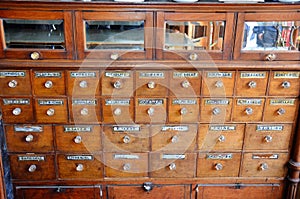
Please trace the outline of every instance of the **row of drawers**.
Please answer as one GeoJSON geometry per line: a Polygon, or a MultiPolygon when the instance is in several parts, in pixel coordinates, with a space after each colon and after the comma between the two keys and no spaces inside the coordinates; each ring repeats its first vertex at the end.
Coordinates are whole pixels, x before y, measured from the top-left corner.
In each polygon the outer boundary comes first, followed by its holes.
{"type": "Polygon", "coordinates": [[[293,129],[293,124],[212,124],[186,125],[183,124],[179,125],[107,125],[103,126],[97,125],[58,125],[54,126],[48,125],[35,125],[31,126],[21,125],[5,125],[5,131],[7,146],[9,152],[52,152],[56,151],[73,153],[96,152],[104,151],[107,152],[146,152],[150,151],[161,152],[192,152],[197,150],[204,151],[253,151],[270,150],[268,151],[288,150],[293,129]]]}
{"type": "Polygon", "coordinates": [[[50,96],[66,95],[73,96],[100,96],[123,96],[130,97],[134,95],[139,96],[186,96],[191,97],[200,95],[205,96],[265,96],[266,94],[270,96],[299,96],[300,81],[299,80],[300,72],[290,71],[207,71],[152,71],[150,70],[144,71],[52,71],[4,70],[0,71],[0,95],[27,95],[50,96]]]}
{"type": "Polygon", "coordinates": [[[100,179],[104,177],[115,177],[119,178],[126,177],[143,177],[166,178],[179,178],[208,177],[283,177],[286,173],[284,164],[288,161],[288,153],[197,153],[182,153],[180,154],[170,153],[102,153],[98,154],[59,154],[55,155],[47,154],[12,154],[9,156],[12,174],[12,179],[25,180],[40,180],[63,179],[86,179],[93,180],[100,179]]]}
{"type": "Polygon", "coordinates": [[[41,123],[101,123],[163,123],[167,122],[174,123],[184,123],[207,122],[216,123],[233,121],[240,122],[251,122],[255,121],[276,122],[294,122],[298,107],[298,98],[226,98],[222,99],[216,98],[91,98],[18,98],[14,98],[2,98],[0,103],[5,123],[30,123],[34,122],[41,123]]]}

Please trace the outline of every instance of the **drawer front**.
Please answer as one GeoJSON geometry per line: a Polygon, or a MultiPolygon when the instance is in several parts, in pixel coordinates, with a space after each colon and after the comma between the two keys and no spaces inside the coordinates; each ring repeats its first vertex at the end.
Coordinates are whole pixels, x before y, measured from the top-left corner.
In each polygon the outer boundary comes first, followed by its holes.
{"type": "Polygon", "coordinates": [[[32,78],[34,94],[40,96],[50,96],[65,95],[65,73],[62,71],[33,71],[32,74],[32,78]]]}
{"type": "Polygon", "coordinates": [[[177,154],[155,153],[151,153],[150,156],[150,177],[167,178],[179,178],[183,177],[190,178],[195,177],[196,163],[196,153],[187,153],[181,154],[183,153],[177,154]]]}
{"type": "Polygon", "coordinates": [[[236,95],[239,96],[265,96],[268,79],[268,72],[264,71],[258,72],[242,71],[238,73],[236,85],[236,95]]]}
{"type": "Polygon", "coordinates": [[[133,84],[134,74],[132,71],[104,71],[102,75],[101,82],[102,95],[109,96],[120,96],[129,97],[133,96],[134,90],[133,84]]]}
{"type": "Polygon", "coordinates": [[[151,135],[152,151],[161,152],[177,152],[181,153],[186,152],[186,151],[191,152],[195,150],[196,142],[197,129],[197,125],[194,125],[183,124],[179,125],[155,125],[151,126],[151,135]]]}
{"type": "Polygon", "coordinates": [[[103,121],[106,123],[133,123],[134,121],[134,107],[133,103],[134,103],[132,98],[104,98],[106,99],[102,99],[103,115],[103,121]]]}
{"type": "Polygon", "coordinates": [[[149,130],[149,126],[143,125],[110,125],[108,126],[104,126],[103,129],[103,137],[104,151],[111,152],[145,152],[149,151],[149,138],[150,134],[149,130]]]}
{"type": "Polygon", "coordinates": [[[30,98],[2,98],[1,103],[2,112],[4,121],[7,123],[14,123],[18,120],[18,123],[25,123],[32,122],[34,121],[33,110],[32,99],[30,98]]]}
{"type": "Polygon", "coordinates": [[[30,75],[30,72],[26,70],[1,70],[0,73],[0,95],[31,95],[30,75]]]}
{"type": "Polygon", "coordinates": [[[227,96],[231,96],[233,95],[235,76],[235,72],[233,71],[205,71],[203,75],[202,92],[203,96],[219,96],[223,97],[227,96]]]}
{"type": "Polygon", "coordinates": [[[227,122],[231,120],[232,101],[233,100],[228,98],[226,99],[204,98],[203,98],[201,102],[201,108],[200,121],[203,122],[219,123],[223,122],[227,122]]]}
{"type": "Polygon", "coordinates": [[[70,118],[71,122],[80,123],[97,123],[101,121],[100,111],[100,100],[95,98],[69,98],[69,102],[70,118]]]}
{"type": "Polygon", "coordinates": [[[238,177],[239,173],[241,158],[241,154],[239,153],[199,153],[197,164],[197,177],[238,177]]]}
{"type": "Polygon", "coordinates": [[[23,180],[52,180],[56,178],[55,166],[54,159],[54,155],[34,154],[21,154],[17,155],[9,155],[10,165],[12,177],[12,179],[23,180]]]}
{"type": "Polygon", "coordinates": [[[53,140],[52,126],[48,125],[47,126],[39,125],[6,125],[5,127],[6,139],[7,147],[9,152],[18,152],[22,151],[27,152],[45,152],[54,151],[53,140]]]}
{"type": "Polygon", "coordinates": [[[289,148],[291,135],[292,133],[292,124],[247,124],[246,126],[245,137],[244,149],[247,150],[288,150],[289,148]]]}
{"type": "Polygon", "coordinates": [[[100,126],[94,125],[58,125],[60,126],[55,126],[56,138],[56,142],[57,150],[60,151],[76,153],[77,152],[98,152],[102,149],[101,144],[101,130],[100,126]]]}
{"type": "Polygon", "coordinates": [[[237,150],[241,150],[243,145],[244,133],[245,125],[243,124],[201,124],[199,125],[198,142],[198,149],[204,151],[220,151],[237,150]]]}
{"type": "Polygon", "coordinates": [[[67,101],[67,100],[63,98],[57,99],[51,99],[47,98],[49,99],[35,99],[35,101],[36,119],[38,123],[66,123],[68,120],[67,101]]]}
{"type": "Polygon", "coordinates": [[[135,116],[136,122],[141,123],[164,123],[166,120],[167,115],[166,108],[166,99],[164,98],[136,98],[135,105],[135,116]]]}
{"type": "Polygon", "coordinates": [[[193,123],[198,121],[199,115],[199,99],[195,98],[171,98],[169,99],[168,114],[169,122],[178,123],[193,123]]]}
{"type": "Polygon", "coordinates": [[[244,153],[243,158],[241,173],[242,178],[243,177],[284,177],[286,173],[286,166],[285,166],[287,162],[289,157],[287,153],[244,153]]]}
{"type": "Polygon", "coordinates": [[[292,71],[272,71],[270,74],[270,78],[269,95],[274,96],[299,96],[300,84],[300,72],[292,71]]]}
{"type": "Polygon", "coordinates": [[[173,71],[171,72],[170,73],[170,94],[177,97],[181,96],[190,97],[195,97],[200,95],[201,76],[201,72],[197,71],[173,71]]]}
{"type": "Polygon", "coordinates": [[[62,154],[58,154],[57,156],[58,170],[58,174],[60,179],[94,179],[92,180],[104,178],[103,177],[103,162],[102,155],[96,154],[66,154],[68,155],[62,154]]]}
{"type": "Polygon", "coordinates": [[[246,98],[248,99],[236,99],[234,104],[233,115],[233,121],[245,121],[249,122],[254,121],[261,121],[262,119],[263,109],[265,101],[265,99],[259,98],[254,99],[250,98],[246,98]]]}
{"type": "Polygon", "coordinates": [[[97,96],[100,94],[99,81],[99,71],[68,71],[67,73],[67,77],[68,87],[67,89],[68,95],[73,96],[87,96],[92,97],[97,96]]]}
{"type": "Polygon", "coordinates": [[[144,153],[104,153],[105,175],[105,177],[116,177],[120,178],[125,177],[147,177],[148,175],[148,154],[144,153]]]}
{"type": "Polygon", "coordinates": [[[298,105],[298,99],[294,99],[288,98],[289,99],[283,98],[275,98],[271,99],[267,99],[267,101],[264,116],[264,121],[269,122],[291,122],[295,121],[296,117],[296,113],[298,105]]]}
{"type": "Polygon", "coordinates": [[[164,96],[168,95],[168,87],[169,89],[168,82],[168,72],[162,71],[137,71],[136,74],[136,95],[139,96],[164,96]]]}

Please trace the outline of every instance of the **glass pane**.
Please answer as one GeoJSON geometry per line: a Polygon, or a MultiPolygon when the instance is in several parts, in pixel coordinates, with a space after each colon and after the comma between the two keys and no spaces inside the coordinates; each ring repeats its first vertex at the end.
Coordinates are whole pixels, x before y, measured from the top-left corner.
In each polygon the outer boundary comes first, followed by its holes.
{"type": "Polygon", "coordinates": [[[5,36],[6,48],[29,48],[50,49],[65,49],[64,36],[64,31],[63,20],[22,20],[4,19],[3,21],[5,36]]]}
{"type": "Polygon", "coordinates": [[[223,50],[223,45],[225,25],[225,21],[201,21],[185,22],[167,21],[165,24],[165,40],[164,49],[169,50],[214,50],[219,51],[223,50]]]}
{"type": "Polygon", "coordinates": [[[144,50],[144,21],[88,21],[84,24],[86,24],[86,49],[114,49],[119,50],[117,49],[124,50],[144,50]]]}
{"type": "Polygon", "coordinates": [[[292,51],[299,51],[300,35],[299,27],[300,21],[296,22],[290,21],[279,21],[275,22],[246,22],[244,26],[244,34],[243,39],[242,50],[271,50],[292,51]]]}

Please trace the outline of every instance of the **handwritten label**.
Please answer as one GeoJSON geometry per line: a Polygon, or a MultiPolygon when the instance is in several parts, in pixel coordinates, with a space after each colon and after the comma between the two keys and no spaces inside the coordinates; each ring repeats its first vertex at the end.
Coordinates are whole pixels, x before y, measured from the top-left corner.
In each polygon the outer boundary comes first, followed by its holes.
{"type": "Polygon", "coordinates": [[[57,106],[62,105],[64,104],[64,101],[62,100],[38,100],[38,104],[41,105],[59,105],[57,106]]]}
{"type": "Polygon", "coordinates": [[[105,77],[116,78],[130,78],[131,74],[132,73],[126,72],[105,72],[105,77]]]}
{"type": "Polygon", "coordinates": [[[105,105],[117,105],[126,106],[130,105],[130,99],[106,99],[105,101],[105,105]]]}
{"type": "Polygon", "coordinates": [[[256,127],[256,131],[282,131],[284,129],[284,125],[257,125],[256,127]]]}
{"type": "Polygon", "coordinates": [[[65,133],[70,132],[92,132],[93,128],[92,126],[78,125],[75,126],[67,125],[65,126],[64,127],[64,132],[67,132],[65,133]]]}
{"type": "Polygon", "coordinates": [[[274,72],[274,76],[275,80],[277,78],[287,78],[291,79],[298,78],[300,77],[300,72],[274,72]]]}
{"type": "Polygon", "coordinates": [[[210,105],[229,105],[230,101],[231,100],[225,99],[206,99],[205,102],[205,104],[210,105]]]}
{"type": "Polygon", "coordinates": [[[164,100],[162,99],[138,99],[138,104],[141,105],[162,105],[164,104],[164,100]]]}
{"type": "Polygon", "coordinates": [[[193,105],[197,104],[197,100],[187,99],[174,99],[173,101],[172,99],[172,104],[175,105],[193,105]]]}
{"type": "Polygon", "coordinates": [[[94,159],[95,158],[91,155],[66,155],[66,159],[69,160],[89,160],[90,161],[94,159]]]}
{"type": "Polygon", "coordinates": [[[142,78],[163,78],[161,79],[165,78],[165,76],[164,72],[140,72],[139,77],[142,78]]]}
{"type": "Polygon", "coordinates": [[[210,78],[232,78],[232,72],[207,72],[207,77],[210,78]]]}
{"type": "Polygon", "coordinates": [[[206,159],[223,160],[224,159],[232,159],[233,155],[230,153],[226,154],[207,154],[206,159]]]}
{"type": "Polygon", "coordinates": [[[26,72],[24,71],[1,71],[0,73],[0,77],[24,77],[26,76],[26,72]]]}
{"type": "Polygon", "coordinates": [[[211,125],[210,127],[209,125],[209,130],[212,131],[234,131],[236,130],[236,126],[234,125],[211,125]]]}
{"type": "Polygon", "coordinates": [[[72,101],[72,105],[95,105],[97,104],[97,100],[93,99],[73,99],[72,101]]]}
{"type": "Polygon", "coordinates": [[[199,74],[198,72],[173,72],[173,78],[196,78],[200,75],[199,74]]]}
{"type": "Polygon", "coordinates": [[[240,77],[243,78],[265,78],[266,76],[266,72],[241,72],[240,77]]]}
{"type": "Polygon", "coordinates": [[[43,78],[47,77],[56,78],[61,78],[62,75],[61,72],[34,72],[36,78],[43,78]]]}
{"type": "Polygon", "coordinates": [[[238,105],[261,105],[263,100],[261,99],[238,99],[237,102],[238,105]]]}
{"type": "Polygon", "coordinates": [[[46,159],[46,157],[44,156],[18,156],[18,161],[45,161],[46,159]]]}
{"type": "Polygon", "coordinates": [[[6,105],[29,105],[30,103],[30,99],[3,99],[3,104],[6,105]]]}
{"type": "Polygon", "coordinates": [[[70,74],[71,78],[84,78],[88,77],[91,78],[95,78],[96,76],[96,72],[71,72],[70,74]]]}
{"type": "Polygon", "coordinates": [[[129,126],[126,125],[122,126],[113,126],[112,128],[114,132],[139,132],[141,129],[139,125],[129,126]]]}
{"type": "Polygon", "coordinates": [[[270,105],[294,105],[295,103],[295,99],[271,99],[270,101],[270,105]]]}

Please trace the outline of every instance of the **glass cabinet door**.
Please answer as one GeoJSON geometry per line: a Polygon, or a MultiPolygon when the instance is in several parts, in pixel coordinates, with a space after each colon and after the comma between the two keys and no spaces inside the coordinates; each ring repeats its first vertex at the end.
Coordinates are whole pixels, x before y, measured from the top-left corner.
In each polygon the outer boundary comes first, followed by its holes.
{"type": "Polygon", "coordinates": [[[39,59],[58,58],[72,58],[72,54],[73,48],[72,41],[71,12],[54,12],[32,11],[0,11],[0,30],[2,30],[0,36],[0,57],[13,58],[31,59],[35,60],[39,59]]]}
{"type": "Polygon", "coordinates": [[[237,33],[235,46],[234,59],[255,60],[264,60],[268,61],[281,60],[300,60],[300,13],[239,13],[238,18],[237,33]]]}
{"type": "Polygon", "coordinates": [[[194,61],[198,60],[219,59],[229,59],[231,54],[232,44],[232,37],[234,17],[233,13],[170,13],[158,12],[158,24],[156,40],[156,55],[158,59],[187,59],[194,61]]]}
{"type": "Polygon", "coordinates": [[[76,12],[77,32],[77,43],[79,59],[92,58],[112,60],[127,59],[152,59],[152,44],[153,24],[152,13],[142,12],[123,12],[119,13],[113,12],[76,12]]]}

